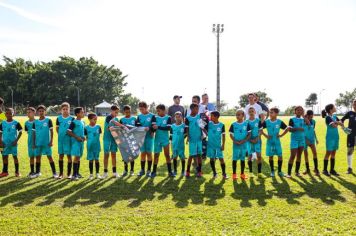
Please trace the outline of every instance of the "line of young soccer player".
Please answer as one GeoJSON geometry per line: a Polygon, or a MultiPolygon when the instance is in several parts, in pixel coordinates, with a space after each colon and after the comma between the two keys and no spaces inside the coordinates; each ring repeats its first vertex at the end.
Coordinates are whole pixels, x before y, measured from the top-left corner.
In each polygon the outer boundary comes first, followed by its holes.
{"type": "MultiPolygon", "coordinates": [[[[180,112],[175,112],[173,125],[171,117],[167,115],[165,106],[161,104],[156,107],[156,115],[149,112],[147,103],[139,102],[139,114],[136,119],[132,114],[130,106],[124,106],[123,111],[124,116],[119,120],[119,107],[114,104],[111,108],[111,113],[105,119],[103,136],[104,158],[104,175],[99,174],[99,157],[101,152],[100,137],[103,129],[97,124],[97,115],[92,113],[88,114],[89,125],[84,125],[84,110],[81,106],[74,109],[75,118],[70,115],[70,105],[66,103],[61,104],[61,115],[57,117],[55,127],[58,134],[58,155],[59,173],[57,173],[52,154],[53,138],[53,125],[51,119],[46,116],[46,107],[41,105],[36,108],[31,107],[27,108],[28,119],[25,123],[25,130],[28,134],[27,147],[30,164],[30,172],[28,177],[33,178],[41,176],[41,156],[47,156],[54,178],[64,179],[64,157],[67,156],[67,178],[74,180],[81,178],[79,170],[86,140],[87,158],[89,162],[90,179],[94,178],[94,163],[97,178],[107,178],[109,158],[111,156],[113,177],[118,178],[116,163],[116,155],[118,147],[110,131],[113,126],[125,128],[139,126],[144,127],[147,132],[141,150],[141,166],[138,176],[156,177],[160,154],[163,150],[166,161],[169,176],[173,177],[177,175],[178,157],[181,162],[181,176],[190,177],[192,164],[194,165],[197,178],[202,176],[202,140],[207,137],[207,152],[214,179],[218,176],[215,164],[216,160],[220,162],[223,178],[227,180],[226,165],[224,158],[224,153],[226,140],[225,125],[219,121],[220,114],[217,110],[210,113],[210,119],[204,122],[199,111],[199,105],[194,103],[190,105],[190,114],[186,117],[180,112]],[[186,142],[189,146],[189,156],[186,164],[185,147],[186,142]],[[37,112],[38,119],[34,119],[37,112]]],[[[257,160],[257,174],[261,178],[262,168],[262,145],[261,136],[266,137],[266,155],[269,159],[271,177],[275,177],[274,156],[278,156],[278,176],[291,178],[294,161],[295,163],[295,175],[300,176],[301,157],[304,151],[306,170],[304,174],[311,174],[308,156],[308,148],[312,150],[315,175],[320,175],[316,147],[318,141],[315,131],[315,122],[312,111],[308,110],[305,115],[303,107],[297,106],[295,110],[295,116],[291,118],[288,125],[278,118],[279,108],[273,108],[269,109],[269,119],[261,120],[252,106],[248,110],[248,119],[245,119],[246,115],[243,109],[236,110],[236,121],[231,124],[229,132],[232,143],[232,179],[237,180],[237,165],[239,160],[241,169],[240,177],[243,181],[249,177],[245,174],[245,161],[247,160],[250,176],[253,177],[253,160],[257,160]],[[287,175],[283,173],[282,168],[283,159],[282,154],[281,138],[289,132],[291,133],[290,150],[287,175]]],[[[12,155],[15,165],[15,176],[19,177],[18,142],[22,133],[22,125],[14,119],[14,110],[6,107],[5,112],[6,119],[0,123],[0,144],[3,161],[3,167],[0,177],[8,177],[8,156],[12,155]]],[[[349,127],[354,128],[356,121],[355,112],[347,113],[340,122],[335,114],[336,108],[332,103],[325,107],[323,114],[327,126],[326,137],[326,151],[324,162],[323,174],[328,176],[333,175],[339,175],[335,170],[335,158],[339,145],[338,127],[343,125],[344,120],[349,119],[349,127]],[[330,171],[328,171],[328,163],[330,159],[330,171]]],[[[348,162],[349,166],[348,173],[352,173],[352,156],[355,139],[351,139],[348,143],[348,162]]],[[[134,160],[129,163],[125,162],[123,176],[134,175],[134,160]]],[[[356,100],[353,105],[356,112],[356,100]]]]}

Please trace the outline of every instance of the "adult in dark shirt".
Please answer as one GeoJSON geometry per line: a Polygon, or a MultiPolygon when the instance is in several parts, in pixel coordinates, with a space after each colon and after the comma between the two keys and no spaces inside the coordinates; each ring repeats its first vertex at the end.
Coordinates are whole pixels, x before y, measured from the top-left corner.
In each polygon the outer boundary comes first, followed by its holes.
{"type": "Polygon", "coordinates": [[[257,93],[255,93],[255,99],[257,104],[260,105],[263,111],[266,112],[266,116],[263,118],[266,119],[269,117],[269,110],[268,106],[259,100],[259,97],[257,93]]]}
{"type": "Polygon", "coordinates": [[[353,173],[352,168],[352,163],[354,148],[356,145],[356,99],[353,102],[353,111],[351,111],[347,112],[342,118],[341,120],[344,124],[344,121],[348,119],[349,120],[348,127],[348,128],[352,130],[350,134],[348,135],[347,136],[347,149],[348,147],[347,156],[348,168],[347,172],[348,174],[352,174],[353,173]]]}
{"type": "Polygon", "coordinates": [[[174,104],[169,107],[168,110],[168,114],[171,118],[172,119],[172,123],[175,123],[175,114],[178,110],[179,111],[183,114],[185,113],[185,111],[184,107],[180,105],[180,100],[182,97],[183,96],[175,95],[173,98],[174,104]]]}

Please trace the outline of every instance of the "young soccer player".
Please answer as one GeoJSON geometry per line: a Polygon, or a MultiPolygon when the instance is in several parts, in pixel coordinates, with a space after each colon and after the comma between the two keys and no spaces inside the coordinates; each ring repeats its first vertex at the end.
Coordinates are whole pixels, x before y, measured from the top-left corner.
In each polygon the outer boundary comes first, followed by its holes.
{"type": "Polygon", "coordinates": [[[295,110],[295,117],[293,117],[289,120],[289,124],[291,135],[290,149],[291,151],[290,158],[288,164],[288,173],[286,176],[287,178],[291,178],[291,174],[294,161],[296,158],[296,169],[295,167],[296,176],[300,176],[300,175],[299,171],[301,162],[301,158],[305,145],[305,140],[304,125],[305,127],[304,111],[303,107],[299,106],[296,106],[294,112],[295,110]]]}
{"type": "Polygon", "coordinates": [[[258,176],[261,177],[262,165],[261,148],[261,144],[260,131],[262,127],[262,124],[260,119],[256,117],[256,111],[254,107],[250,107],[248,110],[249,115],[249,119],[247,121],[250,127],[250,131],[251,135],[249,142],[249,150],[248,165],[251,178],[252,176],[253,178],[253,174],[252,165],[253,155],[257,155],[257,162],[258,176]]]}
{"type": "Polygon", "coordinates": [[[344,124],[344,121],[348,119],[349,120],[348,127],[348,128],[352,130],[350,134],[347,135],[347,161],[348,165],[347,174],[353,174],[352,163],[354,148],[356,145],[356,99],[355,99],[352,104],[353,108],[353,111],[350,111],[344,115],[344,116],[341,120],[344,124]]]}
{"type": "Polygon", "coordinates": [[[210,164],[213,172],[213,178],[217,178],[217,172],[215,166],[215,159],[219,159],[222,171],[222,176],[225,180],[226,179],[228,178],[226,174],[226,168],[224,160],[223,153],[225,146],[225,126],[223,123],[219,122],[220,113],[217,111],[213,111],[210,113],[210,117],[211,121],[210,120],[207,126],[208,135],[207,146],[207,156],[210,160],[210,164]]]}
{"type": "Polygon", "coordinates": [[[84,131],[85,125],[83,121],[82,120],[84,117],[84,110],[82,107],[78,107],[73,110],[75,111],[74,112],[76,117],[71,123],[67,131],[67,133],[71,138],[72,136],[71,145],[71,154],[74,158],[73,165],[73,171],[72,180],[78,180],[79,178],[79,162],[83,154],[85,135],[84,131]]]}
{"type": "MultiPolygon", "coordinates": [[[[4,102],[3,98],[0,97],[0,124],[7,119],[6,118],[4,111],[3,113],[3,108],[4,102]]],[[[2,152],[3,148],[1,146],[0,148],[0,152],[2,152]]]]}
{"type": "Polygon", "coordinates": [[[94,162],[95,162],[96,177],[101,180],[101,177],[99,173],[100,164],[99,163],[99,157],[101,149],[100,144],[100,136],[102,132],[101,128],[97,123],[97,115],[93,113],[92,113],[88,115],[89,125],[85,126],[84,133],[86,137],[87,141],[87,160],[89,160],[89,167],[90,175],[89,179],[93,179],[94,178],[93,174],[94,162]]]}
{"type": "Polygon", "coordinates": [[[203,136],[202,129],[199,124],[200,116],[198,113],[199,111],[199,105],[194,103],[193,102],[190,106],[191,114],[185,118],[185,123],[187,127],[187,141],[189,144],[189,155],[186,174],[186,177],[190,178],[190,168],[192,163],[193,157],[196,161],[197,167],[197,177],[201,177],[202,175],[202,142],[203,136]]]}
{"type": "Polygon", "coordinates": [[[245,115],[244,110],[240,109],[236,111],[236,117],[237,121],[231,124],[229,131],[230,133],[230,137],[233,142],[233,164],[232,162],[233,172],[232,179],[235,180],[237,179],[236,169],[237,167],[237,161],[240,160],[241,166],[241,172],[240,176],[242,180],[246,180],[248,178],[247,175],[245,175],[244,171],[245,167],[245,159],[246,155],[248,152],[248,142],[250,138],[251,135],[249,131],[250,131],[250,127],[249,123],[245,120],[245,115]]]}
{"type": "Polygon", "coordinates": [[[274,166],[273,157],[276,155],[278,158],[278,174],[281,178],[285,176],[282,170],[282,148],[280,138],[284,136],[284,135],[288,133],[289,129],[285,123],[281,120],[277,118],[279,113],[279,109],[275,107],[270,109],[269,116],[270,118],[266,120],[262,125],[262,135],[267,138],[266,154],[269,158],[269,163],[271,171],[271,177],[275,177],[274,166]],[[280,135],[280,129],[285,130],[280,135]],[[267,134],[265,133],[263,129],[267,129],[267,134]]]}
{"type": "Polygon", "coordinates": [[[36,160],[36,172],[34,177],[38,177],[42,175],[40,171],[41,167],[41,156],[46,155],[49,161],[51,167],[52,173],[54,178],[58,178],[56,171],[55,164],[52,157],[53,135],[53,125],[52,120],[45,116],[46,114],[46,108],[43,104],[37,107],[37,114],[40,117],[33,122],[33,142],[35,150],[36,160]]]}
{"type": "Polygon", "coordinates": [[[142,176],[145,175],[145,168],[146,158],[148,164],[146,176],[149,177],[151,173],[152,162],[153,140],[154,133],[153,132],[152,126],[155,122],[155,118],[154,114],[150,113],[148,110],[148,106],[146,102],[142,101],[140,102],[139,103],[139,107],[140,113],[137,118],[137,122],[136,125],[139,126],[146,127],[144,128],[148,131],[146,134],[144,142],[140,150],[141,150],[141,169],[139,173],[138,172],[138,176],[142,176]]]}
{"type": "Polygon", "coordinates": [[[67,131],[71,123],[74,118],[70,115],[70,104],[66,102],[65,102],[61,104],[61,115],[57,117],[56,124],[56,130],[58,134],[58,143],[59,165],[59,179],[62,179],[63,177],[64,156],[66,155],[67,157],[67,178],[69,179],[71,178],[72,160],[70,147],[71,149],[71,138],[67,133],[67,131]]]}
{"type": "MultiPolygon", "coordinates": [[[[125,116],[120,119],[120,123],[128,127],[134,127],[136,124],[136,117],[132,116],[131,113],[131,108],[129,105],[125,105],[123,108],[123,113],[124,115],[125,116]]],[[[135,163],[133,159],[130,163],[130,176],[134,176],[134,165],[135,163]]],[[[127,176],[128,174],[128,163],[126,162],[124,162],[124,169],[123,176],[127,176]]]]}
{"type": "Polygon", "coordinates": [[[334,166],[335,168],[335,159],[336,151],[338,150],[339,146],[339,139],[338,126],[342,126],[343,128],[343,124],[334,113],[336,113],[336,109],[335,105],[331,104],[328,104],[322,112],[322,117],[326,119],[325,120],[327,126],[326,139],[326,153],[324,159],[324,167],[323,174],[327,176],[333,175],[338,176],[340,175],[335,171],[334,166]],[[328,161],[330,157],[330,161],[331,165],[330,168],[330,172],[327,171],[328,161]]]}
{"type": "Polygon", "coordinates": [[[310,170],[308,156],[308,146],[311,150],[313,155],[314,168],[314,171],[315,175],[319,176],[318,163],[316,147],[316,144],[318,144],[318,140],[316,135],[315,128],[316,123],[314,119],[313,118],[314,114],[312,110],[308,110],[305,117],[309,122],[309,124],[305,124],[304,130],[305,136],[305,143],[304,154],[306,167],[306,171],[302,174],[310,174],[310,170]]]}
{"type": "Polygon", "coordinates": [[[3,163],[3,169],[1,174],[0,172],[0,178],[8,176],[8,158],[11,154],[14,160],[15,170],[15,176],[20,177],[19,169],[18,152],[17,148],[18,146],[18,142],[22,134],[22,128],[20,123],[13,119],[14,114],[14,110],[11,108],[6,108],[5,111],[6,121],[3,121],[0,125],[0,146],[3,147],[2,155],[3,163]]]}
{"type": "Polygon", "coordinates": [[[176,176],[177,172],[177,163],[178,165],[177,158],[179,157],[181,161],[181,177],[185,176],[185,145],[184,141],[185,137],[187,134],[187,128],[185,124],[183,122],[183,114],[179,111],[177,111],[174,116],[175,116],[175,123],[171,126],[172,144],[172,157],[173,161],[174,173],[176,176]]]}
{"type": "Polygon", "coordinates": [[[28,136],[27,145],[28,151],[28,155],[30,159],[30,172],[28,176],[29,178],[33,178],[36,177],[35,168],[35,149],[32,147],[34,146],[33,139],[33,124],[35,120],[36,109],[32,107],[28,107],[27,110],[27,115],[28,119],[25,123],[25,131],[27,132],[28,136]]]}
{"type": "Polygon", "coordinates": [[[161,104],[159,104],[156,108],[157,114],[155,117],[155,123],[153,123],[152,127],[155,132],[154,143],[154,161],[153,170],[150,176],[150,177],[154,178],[156,176],[157,172],[157,167],[159,160],[160,153],[163,151],[166,159],[166,162],[169,176],[172,177],[176,176],[175,175],[172,171],[171,162],[169,150],[169,132],[171,128],[171,117],[166,114],[166,110],[165,105],[161,104]]]}
{"type": "Polygon", "coordinates": [[[112,107],[111,105],[111,111],[110,115],[106,117],[104,125],[104,133],[103,137],[104,151],[104,171],[103,178],[107,178],[108,176],[108,162],[110,154],[111,154],[112,164],[113,178],[117,178],[121,176],[117,173],[116,164],[116,154],[118,150],[118,147],[109,129],[113,126],[123,126],[123,125],[119,123],[119,119],[117,117],[119,112],[119,108],[117,105],[113,105],[112,107]]]}

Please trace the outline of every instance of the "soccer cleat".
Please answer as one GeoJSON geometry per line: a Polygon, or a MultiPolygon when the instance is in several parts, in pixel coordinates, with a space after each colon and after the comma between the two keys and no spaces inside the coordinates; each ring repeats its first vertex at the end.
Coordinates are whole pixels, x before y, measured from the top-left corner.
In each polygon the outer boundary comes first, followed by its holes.
{"type": "Polygon", "coordinates": [[[237,174],[233,174],[232,177],[233,180],[237,180],[238,179],[237,174]]]}
{"type": "Polygon", "coordinates": [[[222,178],[226,180],[226,179],[230,178],[226,175],[228,174],[222,174],[222,178]]]}
{"type": "Polygon", "coordinates": [[[134,174],[135,176],[134,171],[130,171],[130,176],[134,176],[134,174]]]}
{"type": "Polygon", "coordinates": [[[348,168],[346,174],[353,174],[353,169],[352,168],[348,168]]]}
{"type": "Polygon", "coordinates": [[[54,179],[57,179],[58,178],[58,174],[56,173],[54,173],[53,176],[54,179]]]}
{"type": "Polygon", "coordinates": [[[182,174],[179,176],[184,177],[185,176],[185,172],[184,171],[180,173],[182,174]]]}
{"type": "Polygon", "coordinates": [[[103,180],[104,179],[108,178],[108,172],[104,172],[104,174],[102,176],[103,180]]]}
{"type": "Polygon", "coordinates": [[[244,180],[248,179],[248,176],[245,174],[241,174],[240,177],[243,181],[244,180]]]}
{"type": "Polygon", "coordinates": [[[323,170],[323,172],[322,173],[326,176],[330,176],[329,172],[327,170],[323,170]]]}
{"type": "Polygon", "coordinates": [[[119,178],[121,176],[117,173],[113,173],[113,178],[119,178]]]}
{"type": "Polygon", "coordinates": [[[94,178],[93,174],[90,174],[89,179],[90,180],[94,179],[94,178]]]}
{"type": "Polygon", "coordinates": [[[170,172],[169,175],[169,177],[175,177],[176,175],[176,173],[174,172],[170,172]]]}
{"type": "Polygon", "coordinates": [[[72,181],[76,181],[80,179],[79,178],[78,175],[73,175],[71,179],[72,181]]]}
{"type": "Polygon", "coordinates": [[[303,172],[303,175],[310,175],[311,173],[311,171],[309,170],[305,170],[307,171],[303,172]]]}
{"type": "Polygon", "coordinates": [[[330,174],[334,176],[340,176],[340,174],[338,174],[335,170],[331,170],[333,171],[330,171],[330,174]]]}
{"type": "Polygon", "coordinates": [[[145,175],[145,171],[144,170],[140,170],[140,172],[136,175],[139,176],[144,176],[145,175]]]}
{"type": "Polygon", "coordinates": [[[103,178],[98,172],[96,175],[97,180],[98,179],[103,179],[103,178]]]}
{"type": "Polygon", "coordinates": [[[292,176],[288,174],[286,174],[285,177],[288,178],[292,178],[292,176]]]}
{"type": "Polygon", "coordinates": [[[218,176],[218,174],[216,172],[214,175],[213,173],[213,177],[215,180],[218,176]]]}
{"type": "Polygon", "coordinates": [[[185,177],[189,178],[190,176],[190,172],[187,171],[185,174],[185,177]]]}
{"type": "Polygon", "coordinates": [[[172,174],[173,172],[174,176],[177,176],[177,171],[173,171],[172,174]]]}
{"type": "Polygon", "coordinates": [[[273,170],[270,175],[271,177],[275,177],[275,172],[273,170]]]}
{"type": "Polygon", "coordinates": [[[83,178],[81,174],[78,173],[77,176],[78,180],[80,178],[83,178]]]}
{"type": "Polygon", "coordinates": [[[317,170],[314,170],[314,174],[317,176],[320,176],[320,174],[319,170],[315,169],[317,170]]]}
{"type": "Polygon", "coordinates": [[[33,174],[34,175],[36,174],[34,172],[30,172],[27,176],[28,178],[32,178],[33,174]]]}
{"type": "Polygon", "coordinates": [[[203,176],[202,172],[198,172],[196,176],[196,177],[201,178],[203,176]]]}
{"type": "Polygon", "coordinates": [[[0,178],[7,177],[8,175],[8,173],[7,172],[3,172],[1,173],[0,174],[0,178]]]}
{"type": "Polygon", "coordinates": [[[58,179],[63,179],[63,175],[61,173],[58,177],[58,179]]]}
{"type": "Polygon", "coordinates": [[[146,177],[150,177],[151,173],[151,171],[149,170],[147,170],[146,175],[146,177]]]}
{"type": "Polygon", "coordinates": [[[156,172],[151,172],[149,176],[151,178],[155,178],[156,176],[156,172]]]}
{"type": "Polygon", "coordinates": [[[128,173],[129,172],[125,171],[122,173],[122,177],[124,177],[128,175],[128,173]]]}
{"type": "Polygon", "coordinates": [[[72,177],[72,175],[68,175],[67,178],[67,179],[71,179],[72,177]]]}
{"type": "Polygon", "coordinates": [[[21,177],[21,174],[19,173],[15,173],[15,177],[21,177]]]}
{"type": "Polygon", "coordinates": [[[278,172],[278,175],[281,177],[285,177],[285,174],[281,171],[282,172],[278,172]]]}
{"type": "Polygon", "coordinates": [[[298,177],[301,177],[301,174],[298,172],[297,172],[294,174],[298,177]]]}

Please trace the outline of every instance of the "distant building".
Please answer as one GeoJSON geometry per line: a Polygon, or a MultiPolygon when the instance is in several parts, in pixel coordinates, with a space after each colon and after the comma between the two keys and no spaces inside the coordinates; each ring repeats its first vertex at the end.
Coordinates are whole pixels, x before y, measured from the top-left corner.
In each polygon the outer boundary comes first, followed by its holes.
{"type": "Polygon", "coordinates": [[[105,116],[109,114],[110,114],[111,110],[111,106],[114,104],[111,104],[105,101],[103,101],[103,102],[95,106],[95,113],[100,116],[105,116]]]}

